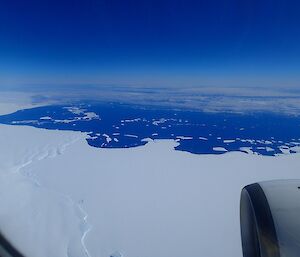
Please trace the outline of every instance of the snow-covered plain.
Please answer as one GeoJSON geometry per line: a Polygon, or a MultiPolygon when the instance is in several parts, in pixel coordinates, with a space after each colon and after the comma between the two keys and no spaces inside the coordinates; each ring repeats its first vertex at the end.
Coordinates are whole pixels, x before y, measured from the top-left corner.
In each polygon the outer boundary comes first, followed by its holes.
{"type": "Polygon", "coordinates": [[[239,198],[242,187],[250,183],[269,179],[300,178],[300,153],[272,157],[236,152],[230,152],[220,155],[198,155],[173,150],[178,143],[173,140],[150,141],[145,146],[123,149],[101,149],[88,146],[85,139],[89,135],[78,132],[64,131],[53,131],[31,127],[0,125],[0,231],[19,248],[26,256],[37,257],[43,256],[72,257],[82,256],[103,257],[115,256],[134,257],[172,257],[193,256],[218,257],[223,256],[242,257],[239,228],[239,198]]]}
{"type": "Polygon", "coordinates": [[[37,106],[41,106],[41,104],[39,104],[33,105],[30,98],[32,96],[29,94],[17,92],[11,93],[13,92],[5,92],[1,91],[0,94],[0,115],[9,114],[7,113],[12,113],[18,110],[32,107],[37,106]]]}

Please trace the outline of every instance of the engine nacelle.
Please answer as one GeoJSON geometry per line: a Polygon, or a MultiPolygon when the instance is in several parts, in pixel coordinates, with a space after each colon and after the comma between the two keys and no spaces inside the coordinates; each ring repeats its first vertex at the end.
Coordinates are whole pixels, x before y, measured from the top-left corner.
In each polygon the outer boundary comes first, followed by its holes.
{"type": "Polygon", "coordinates": [[[243,253],[244,257],[300,257],[300,180],[276,180],[252,184],[244,187],[241,194],[240,209],[241,232],[243,253]]]}

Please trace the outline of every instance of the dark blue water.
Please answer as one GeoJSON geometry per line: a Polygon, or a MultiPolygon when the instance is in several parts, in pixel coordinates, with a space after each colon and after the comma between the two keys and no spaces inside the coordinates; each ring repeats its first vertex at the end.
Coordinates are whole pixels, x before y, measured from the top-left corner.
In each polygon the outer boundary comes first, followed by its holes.
{"type": "Polygon", "coordinates": [[[162,139],[177,139],[180,144],[175,149],[198,154],[220,154],[225,152],[220,150],[220,146],[228,151],[246,151],[250,149],[255,153],[263,155],[273,155],[282,153],[283,151],[291,153],[297,152],[295,147],[300,145],[300,117],[267,113],[243,114],[217,113],[209,113],[183,110],[179,111],[163,108],[154,108],[112,103],[94,103],[90,104],[77,104],[66,106],[47,106],[23,110],[7,115],[0,116],[0,124],[27,125],[40,128],[89,132],[90,138],[86,140],[90,146],[106,148],[122,148],[140,146],[146,144],[143,138],[162,139]]]}

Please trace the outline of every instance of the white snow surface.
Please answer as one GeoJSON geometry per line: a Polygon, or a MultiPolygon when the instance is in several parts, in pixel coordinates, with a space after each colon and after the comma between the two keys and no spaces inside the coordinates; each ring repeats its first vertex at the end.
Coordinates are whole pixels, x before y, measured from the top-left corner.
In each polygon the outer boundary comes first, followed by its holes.
{"type": "Polygon", "coordinates": [[[46,104],[48,103],[40,104],[32,104],[31,99],[31,94],[16,92],[13,93],[11,92],[0,91],[0,115],[3,115],[15,112],[21,109],[23,109],[41,106],[46,104]]]}
{"type": "Polygon", "coordinates": [[[223,140],[224,143],[232,143],[236,141],[235,139],[232,140],[230,139],[226,140],[223,140]]]}
{"type": "MultiPolygon", "coordinates": [[[[0,202],[1,206],[0,211],[0,224],[1,232],[19,249],[27,256],[85,256],[85,249],[81,242],[82,237],[87,229],[87,225],[84,219],[85,213],[81,210],[79,205],[72,200],[68,195],[64,195],[49,188],[42,186],[36,177],[31,171],[31,165],[37,162],[42,162],[46,159],[54,159],[63,154],[66,148],[71,144],[80,139],[84,139],[85,135],[78,133],[69,133],[64,135],[57,131],[37,130],[32,131],[32,127],[17,127],[4,125],[0,125],[0,202]]],[[[52,167],[47,167],[51,171],[52,167]]]]}
{"type": "Polygon", "coordinates": [[[88,135],[79,132],[46,130],[23,126],[0,125],[0,230],[10,240],[27,256],[36,257],[75,257],[79,256],[106,257],[112,256],[135,257],[171,257],[193,256],[218,257],[223,256],[242,257],[239,221],[239,201],[241,189],[247,184],[270,179],[300,179],[300,153],[282,155],[273,157],[235,152],[230,152],[220,155],[199,155],[173,150],[178,143],[173,140],[149,140],[145,146],[123,149],[102,149],[90,147],[85,140],[88,135]]]}
{"type": "Polygon", "coordinates": [[[223,147],[213,147],[213,150],[216,151],[223,152],[227,152],[227,150],[223,147]]]}
{"type": "Polygon", "coordinates": [[[49,116],[43,116],[45,117],[40,117],[40,120],[51,120],[53,119],[49,116]]]}
{"type": "Polygon", "coordinates": [[[188,140],[192,140],[193,138],[194,137],[186,136],[176,136],[177,139],[188,140]]]}

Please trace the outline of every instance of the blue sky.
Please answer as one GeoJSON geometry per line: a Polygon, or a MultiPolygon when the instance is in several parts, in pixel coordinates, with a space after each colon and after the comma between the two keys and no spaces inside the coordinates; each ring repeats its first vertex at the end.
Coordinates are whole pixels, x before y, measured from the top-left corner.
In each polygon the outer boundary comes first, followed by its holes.
{"type": "Polygon", "coordinates": [[[0,5],[0,80],[1,84],[60,83],[94,83],[135,84],[153,86],[191,85],[238,86],[282,86],[299,87],[300,49],[300,1],[282,0],[200,0],[196,1],[188,0],[81,0],[76,1],[54,0],[21,1],[1,0],[0,5]]]}

